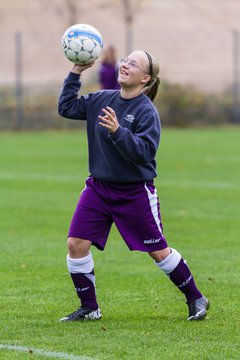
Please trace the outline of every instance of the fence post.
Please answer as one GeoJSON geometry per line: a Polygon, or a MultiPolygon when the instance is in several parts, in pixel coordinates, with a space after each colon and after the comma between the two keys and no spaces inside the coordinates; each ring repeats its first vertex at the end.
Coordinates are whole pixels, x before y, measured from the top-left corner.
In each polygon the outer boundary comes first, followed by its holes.
{"type": "Polygon", "coordinates": [[[130,54],[133,50],[133,10],[131,7],[130,0],[123,0],[124,13],[125,29],[125,44],[126,42],[125,54],[126,56],[130,54]]]}
{"type": "Polygon", "coordinates": [[[16,125],[17,129],[22,129],[23,125],[24,117],[23,108],[24,110],[23,101],[23,87],[22,72],[23,74],[22,67],[22,33],[18,31],[15,35],[15,78],[16,100],[16,125]]]}
{"type": "Polygon", "coordinates": [[[240,60],[239,55],[240,48],[239,43],[239,31],[237,30],[233,30],[233,90],[232,88],[233,96],[233,121],[236,123],[240,123],[240,73],[239,69],[240,65],[239,60],[240,60]]]}

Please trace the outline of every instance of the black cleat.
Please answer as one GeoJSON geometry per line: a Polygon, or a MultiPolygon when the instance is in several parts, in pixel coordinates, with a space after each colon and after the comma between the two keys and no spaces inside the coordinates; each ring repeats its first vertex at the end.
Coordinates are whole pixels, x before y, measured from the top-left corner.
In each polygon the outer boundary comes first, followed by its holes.
{"type": "Polygon", "coordinates": [[[203,320],[206,316],[206,311],[210,308],[210,304],[207,298],[203,296],[202,297],[198,299],[194,299],[193,301],[187,303],[189,310],[189,315],[187,319],[188,320],[190,321],[195,320],[203,320]]]}
{"type": "Polygon", "coordinates": [[[78,309],[71,314],[67,316],[60,319],[59,321],[80,321],[93,320],[97,320],[101,318],[102,317],[100,309],[94,310],[90,308],[86,307],[79,307],[78,309]]]}

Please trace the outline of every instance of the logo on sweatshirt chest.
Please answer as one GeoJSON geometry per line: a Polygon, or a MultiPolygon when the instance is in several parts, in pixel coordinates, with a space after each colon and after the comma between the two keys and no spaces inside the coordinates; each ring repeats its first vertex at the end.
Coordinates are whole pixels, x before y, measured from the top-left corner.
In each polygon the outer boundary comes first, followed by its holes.
{"type": "Polygon", "coordinates": [[[135,119],[135,116],[134,116],[130,114],[126,114],[125,118],[123,119],[131,123],[133,123],[135,119]]]}

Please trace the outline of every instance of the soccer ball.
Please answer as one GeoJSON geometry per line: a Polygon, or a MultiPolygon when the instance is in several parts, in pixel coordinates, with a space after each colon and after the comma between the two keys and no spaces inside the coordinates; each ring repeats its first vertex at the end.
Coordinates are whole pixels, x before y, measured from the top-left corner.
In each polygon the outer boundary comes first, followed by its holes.
{"type": "Polygon", "coordinates": [[[102,51],[103,47],[103,42],[102,37],[99,31],[95,28],[87,24],[77,24],[68,28],[63,35],[61,43],[64,52],[67,59],[76,64],[80,65],[84,65],[92,63],[99,57],[102,51]]]}

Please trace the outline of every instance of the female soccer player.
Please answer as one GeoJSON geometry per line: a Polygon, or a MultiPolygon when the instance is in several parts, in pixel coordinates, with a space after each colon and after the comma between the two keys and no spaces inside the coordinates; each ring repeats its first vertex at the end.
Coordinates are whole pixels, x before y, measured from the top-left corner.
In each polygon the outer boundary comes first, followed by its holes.
{"type": "Polygon", "coordinates": [[[158,75],[159,71],[159,66],[155,58],[149,53],[145,51],[134,51],[126,58],[120,61],[118,81],[121,86],[120,90],[103,90],[83,96],[78,97],[78,92],[81,86],[80,74],[92,65],[83,66],[75,65],[65,80],[62,92],[59,99],[59,114],[70,119],[86,120],[89,152],[89,175],[73,216],[68,235],[68,246],[67,265],[81,305],[78,309],[71,314],[61,319],[61,321],[94,320],[101,318],[101,312],[96,297],[94,267],[93,259],[90,249],[93,244],[100,250],[104,249],[113,221],[130,250],[136,250],[148,253],[154,260],[155,265],[164,272],[186,297],[189,313],[187,320],[200,320],[205,318],[209,303],[206,297],[198,290],[190,270],[178,251],[169,247],[163,233],[158,196],[153,179],[157,176],[155,156],[159,145],[161,129],[159,115],[152,101],[156,96],[160,82],[158,75]]]}

